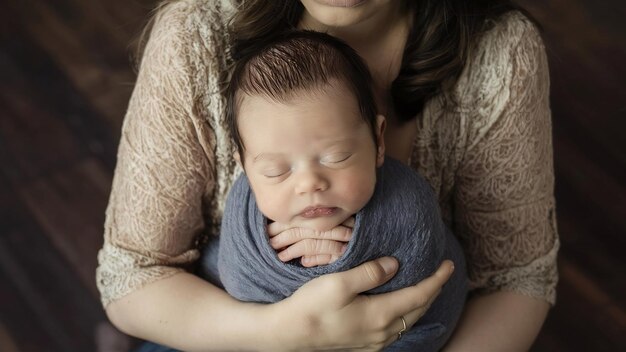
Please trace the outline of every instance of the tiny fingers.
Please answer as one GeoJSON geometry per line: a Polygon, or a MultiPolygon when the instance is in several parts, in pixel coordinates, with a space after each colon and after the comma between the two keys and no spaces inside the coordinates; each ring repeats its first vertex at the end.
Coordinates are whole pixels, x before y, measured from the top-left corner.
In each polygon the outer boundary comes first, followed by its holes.
{"type": "Polygon", "coordinates": [[[305,267],[312,267],[322,265],[326,265],[334,262],[340,258],[343,253],[345,253],[345,245],[341,254],[323,254],[307,256],[303,256],[301,260],[301,264],[305,267]]]}
{"type": "Polygon", "coordinates": [[[267,230],[269,237],[273,237],[280,234],[285,231],[286,231],[292,228],[288,225],[277,222],[273,222],[267,225],[267,230]]]}
{"type": "Polygon", "coordinates": [[[352,235],[352,226],[348,226],[342,225],[344,226],[338,226],[328,231],[325,231],[320,234],[321,238],[336,241],[347,242],[351,239],[352,235]]]}
{"type": "MultiPolygon", "coordinates": [[[[345,252],[346,246],[344,243],[331,240],[324,240],[304,239],[286,248],[280,252],[278,254],[279,259],[284,262],[301,257],[310,257],[320,255],[329,255],[330,257],[325,260],[332,260],[332,256],[340,257],[345,252]]],[[[322,256],[321,260],[323,263],[324,259],[322,256]]]]}
{"type": "MultiPolygon", "coordinates": [[[[270,234],[270,244],[274,249],[278,249],[286,247],[294,244],[307,238],[315,237],[311,234],[314,230],[302,228],[292,228],[288,229],[285,229],[281,232],[277,234],[273,235],[270,234]]],[[[279,226],[285,226],[283,225],[276,225],[279,226]]],[[[273,223],[273,225],[277,223],[273,223]]]]}
{"type": "Polygon", "coordinates": [[[355,217],[353,216],[345,220],[341,225],[352,229],[354,227],[355,223],[355,217]]]}
{"type": "Polygon", "coordinates": [[[270,237],[270,244],[274,249],[278,249],[293,245],[297,243],[308,239],[315,240],[326,240],[340,242],[348,242],[352,236],[352,228],[344,226],[338,226],[327,231],[321,231],[305,228],[293,228],[283,229],[284,225],[273,223],[268,226],[268,233],[270,237]],[[282,231],[277,233],[278,230],[282,231]]]}

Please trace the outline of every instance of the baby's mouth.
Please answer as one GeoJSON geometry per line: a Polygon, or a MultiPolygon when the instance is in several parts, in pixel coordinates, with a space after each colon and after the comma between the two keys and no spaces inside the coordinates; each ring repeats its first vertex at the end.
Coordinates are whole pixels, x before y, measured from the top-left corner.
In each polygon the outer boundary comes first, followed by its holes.
{"type": "Polygon", "coordinates": [[[339,208],[335,207],[315,206],[311,207],[308,207],[302,211],[300,215],[305,218],[314,218],[319,217],[330,216],[334,214],[337,210],[339,208]]]}

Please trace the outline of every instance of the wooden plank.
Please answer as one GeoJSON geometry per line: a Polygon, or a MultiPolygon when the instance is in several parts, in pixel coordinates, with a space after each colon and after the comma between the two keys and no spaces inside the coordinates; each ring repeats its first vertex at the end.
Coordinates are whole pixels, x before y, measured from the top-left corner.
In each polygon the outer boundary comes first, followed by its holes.
{"type": "Polygon", "coordinates": [[[0,120],[0,161],[3,166],[0,172],[6,175],[11,183],[17,184],[37,178],[51,170],[73,162],[86,154],[79,143],[69,129],[61,122],[53,118],[47,110],[10,90],[6,89],[0,89],[0,105],[3,111],[0,120]]]}
{"type": "Polygon", "coordinates": [[[0,240],[0,279],[2,283],[2,290],[0,317],[18,346],[25,351],[94,351],[93,330],[95,325],[105,319],[102,309],[97,301],[81,282],[74,269],[56,249],[43,233],[41,228],[33,221],[27,209],[14,194],[4,192],[6,197],[0,200],[0,226],[2,233],[0,240]]]}
{"type": "Polygon", "coordinates": [[[626,75],[626,67],[622,63],[626,58],[626,30],[615,30],[616,24],[597,16],[601,13],[619,14],[625,10],[616,0],[591,6],[588,1],[545,1],[525,0],[520,2],[544,25],[544,35],[551,63],[552,79],[552,95],[555,130],[574,124],[584,132],[584,137],[578,140],[599,147],[602,153],[615,160],[605,164],[609,169],[618,170],[623,173],[626,168],[626,141],[621,136],[620,131],[626,130],[626,121],[622,118],[626,113],[626,107],[623,103],[626,99],[626,87],[621,83],[626,75]],[[559,13],[558,20],[553,19],[555,13],[559,13]]]}
{"type": "MultiPolygon", "coordinates": [[[[120,46],[119,42],[112,40],[110,35],[97,35],[88,36],[90,31],[81,31],[71,25],[77,21],[70,21],[65,18],[47,2],[35,1],[24,1],[13,7],[14,13],[19,17],[23,27],[35,43],[46,51],[50,55],[71,81],[96,109],[117,130],[120,126],[135,77],[130,68],[128,56],[123,54],[126,46],[120,46]]],[[[81,13],[75,13],[72,19],[83,19],[79,27],[84,27],[90,23],[90,17],[84,18],[81,13]]],[[[67,11],[73,10],[70,6],[67,11]]]]}
{"type": "Polygon", "coordinates": [[[605,240],[602,236],[604,231],[601,227],[598,231],[588,227],[602,222],[593,219],[582,221],[578,220],[580,216],[573,212],[562,212],[559,216],[559,227],[562,234],[561,239],[562,246],[561,255],[566,257],[588,276],[593,277],[600,289],[611,297],[622,310],[626,312],[626,296],[622,293],[626,292],[626,282],[623,278],[622,268],[626,267],[623,256],[617,256],[623,247],[605,240]]]}
{"type": "MultiPolygon", "coordinates": [[[[570,260],[565,257],[561,260],[561,273],[563,280],[571,283],[584,298],[585,301],[589,302],[598,308],[594,313],[599,313],[594,316],[606,318],[603,325],[607,329],[602,329],[607,335],[611,334],[615,342],[622,340],[626,331],[626,313],[606,291],[602,290],[595,279],[587,275],[570,260]]],[[[626,343],[622,347],[626,348],[626,343]]]]}
{"type": "MultiPolygon", "coordinates": [[[[626,243],[623,234],[626,230],[624,218],[612,211],[614,203],[619,207],[620,199],[624,194],[619,192],[620,187],[609,187],[607,192],[601,191],[605,186],[602,179],[585,181],[585,170],[589,169],[589,162],[585,160],[575,160],[570,163],[561,163],[557,158],[557,165],[562,164],[557,170],[557,186],[556,190],[557,206],[557,216],[562,245],[561,255],[567,255],[578,267],[583,268],[586,274],[597,279],[603,289],[619,302],[622,308],[626,310],[626,283],[620,275],[621,271],[616,269],[626,267],[626,258],[623,254],[626,243]],[[591,194],[595,188],[600,189],[600,197],[591,194]],[[583,170],[581,174],[577,172],[579,168],[583,170]]],[[[596,165],[595,170],[604,170],[596,165]]]]}
{"type": "Polygon", "coordinates": [[[92,293],[94,297],[98,297],[94,276],[96,265],[97,252],[102,247],[104,215],[111,181],[110,173],[95,159],[87,159],[65,170],[52,173],[49,177],[40,179],[32,183],[19,188],[18,193],[28,209],[34,215],[34,219],[40,224],[56,248],[72,265],[79,275],[83,283],[92,293]]]}
{"type": "Polygon", "coordinates": [[[11,336],[10,332],[6,329],[5,325],[0,320],[0,350],[6,352],[20,352],[15,341],[14,340],[11,336]]]}
{"type": "Polygon", "coordinates": [[[598,238],[604,237],[611,240],[614,244],[619,244],[622,248],[626,247],[626,238],[620,234],[626,233],[626,191],[626,184],[617,178],[605,168],[600,165],[594,160],[586,156],[585,150],[594,146],[584,145],[582,146],[569,138],[559,138],[555,150],[557,156],[555,163],[558,178],[557,187],[568,187],[567,193],[557,189],[557,198],[572,201],[572,197],[577,197],[581,199],[579,203],[582,207],[578,209],[574,209],[583,219],[592,216],[599,222],[597,229],[609,230],[597,234],[598,238]],[[596,209],[603,209],[603,213],[598,213],[596,209]],[[611,201],[608,207],[607,201],[611,201]]]}
{"type": "Polygon", "coordinates": [[[561,281],[559,285],[560,294],[557,304],[550,313],[543,332],[557,337],[562,351],[622,351],[626,346],[623,328],[616,329],[615,321],[604,315],[605,311],[603,301],[598,299],[598,292],[594,290],[592,280],[581,274],[579,269],[568,260],[566,255],[562,255],[560,262],[561,281]]]}
{"type": "Polygon", "coordinates": [[[1,319],[10,321],[10,330],[15,339],[24,350],[35,351],[49,350],[54,351],[68,351],[74,348],[70,337],[64,329],[55,322],[43,296],[32,288],[32,281],[26,277],[22,267],[13,254],[14,249],[6,245],[4,237],[0,239],[0,280],[11,283],[11,287],[3,285],[1,291],[3,304],[0,308],[1,319]],[[6,271],[8,277],[4,276],[6,271]]]}
{"type": "MultiPolygon", "coordinates": [[[[150,12],[160,1],[156,0],[102,1],[91,1],[87,2],[79,0],[66,0],[65,8],[75,12],[80,12],[80,17],[72,16],[78,22],[82,22],[84,31],[90,32],[89,36],[99,37],[105,35],[116,41],[117,45],[124,50],[112,51],[111,54],[121,58],[125,50],[130,49],[128,45],[138,34],[147,20],[150,12]]],[[[77,23],[71,23],[73,27],[77,23]]]]}
{"type": "Polygon", "coordinates": [[[17,178],[12,176],[11,181],[20,181],[24,177],[34,177],[57,164],[67,163],[87,155],[94,155],[104,161],[108,168],[113,169],[119,129],[114,132],[86,102],[87,99],[76,91],[73,86],[58,69],[54,61],[32,43],[31,38],[18,30],[10,37],[0,34],[0,46],[6,55],[0,62],[0,70],[2,74],[0,82],[0,113],[3,117],[0,121],[0,138],[6,150],[5,157],[12,158],[9,169],[17,169],[17,178]],[[24,162],[35,170],[20,170],[20,162],[24,162]],[[50,153],[50,146],[55,146],[56,153],[50,153]]]}
{"type": "MultiPolygon", "coordinates": [[[[564,135],[576,141],[584,150],[585,154],[601,163],[602,168],[619,177],[626,175],[626,141],[622,138],[620,132],[626,130],[626,121],[622,118],[625,114],[623,101],[626,101],[626,92],[620,92],[615,88],[616,82],[609,84],[605,81],[600,81],[593,72],[585,71],[574,63],[563,64],[568,67],[555,67],[553,71],[561,69],[561,73],[553,73],[552,106],[555,136],[564,135]],[[576,87],[582,85],[586,88],[576,87]]],[[[619,77],[619,73],[615,73],[615,77],[619,77]]],[[[626,55],[621,57],[626,60],[626,55]]]]}

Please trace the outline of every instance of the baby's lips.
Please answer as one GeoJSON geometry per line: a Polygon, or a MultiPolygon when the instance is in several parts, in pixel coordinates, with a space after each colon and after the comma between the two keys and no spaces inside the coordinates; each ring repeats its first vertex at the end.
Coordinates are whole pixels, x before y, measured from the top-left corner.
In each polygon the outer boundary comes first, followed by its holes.
{"type": "Polygon", "coordinates": [[[303,211],[299,214],[303,217],[308,218],[313,218],[332,215],[337,211],[336,207],[317,206],[315,207],[308,207],[303,211]]]}

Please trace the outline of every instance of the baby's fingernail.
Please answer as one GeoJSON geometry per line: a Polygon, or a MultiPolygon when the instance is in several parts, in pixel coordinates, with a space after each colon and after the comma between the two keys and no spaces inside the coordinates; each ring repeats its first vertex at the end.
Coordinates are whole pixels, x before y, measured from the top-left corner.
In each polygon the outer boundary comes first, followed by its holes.
{"type": "Polygon", "coordinates": [[[379,262],[383,269],[386,275],[389,275],[395,271],[397,266],[397,262],[393,259],[389,257],[386,257],[381,259],[380,258],[379,262]]]}
{"type": "Polygon", "coordinates": [[[311,262],[311,259],[308,257],[303,257],[302,260],[303,264],[306,264],[311,262]]]}
{"type": "Polygon", "coordinates": [[[341,249],[341,254],[344,254],[347,249],[347,246],[349,245],[345,244],[344,244],[341,249]]]}

